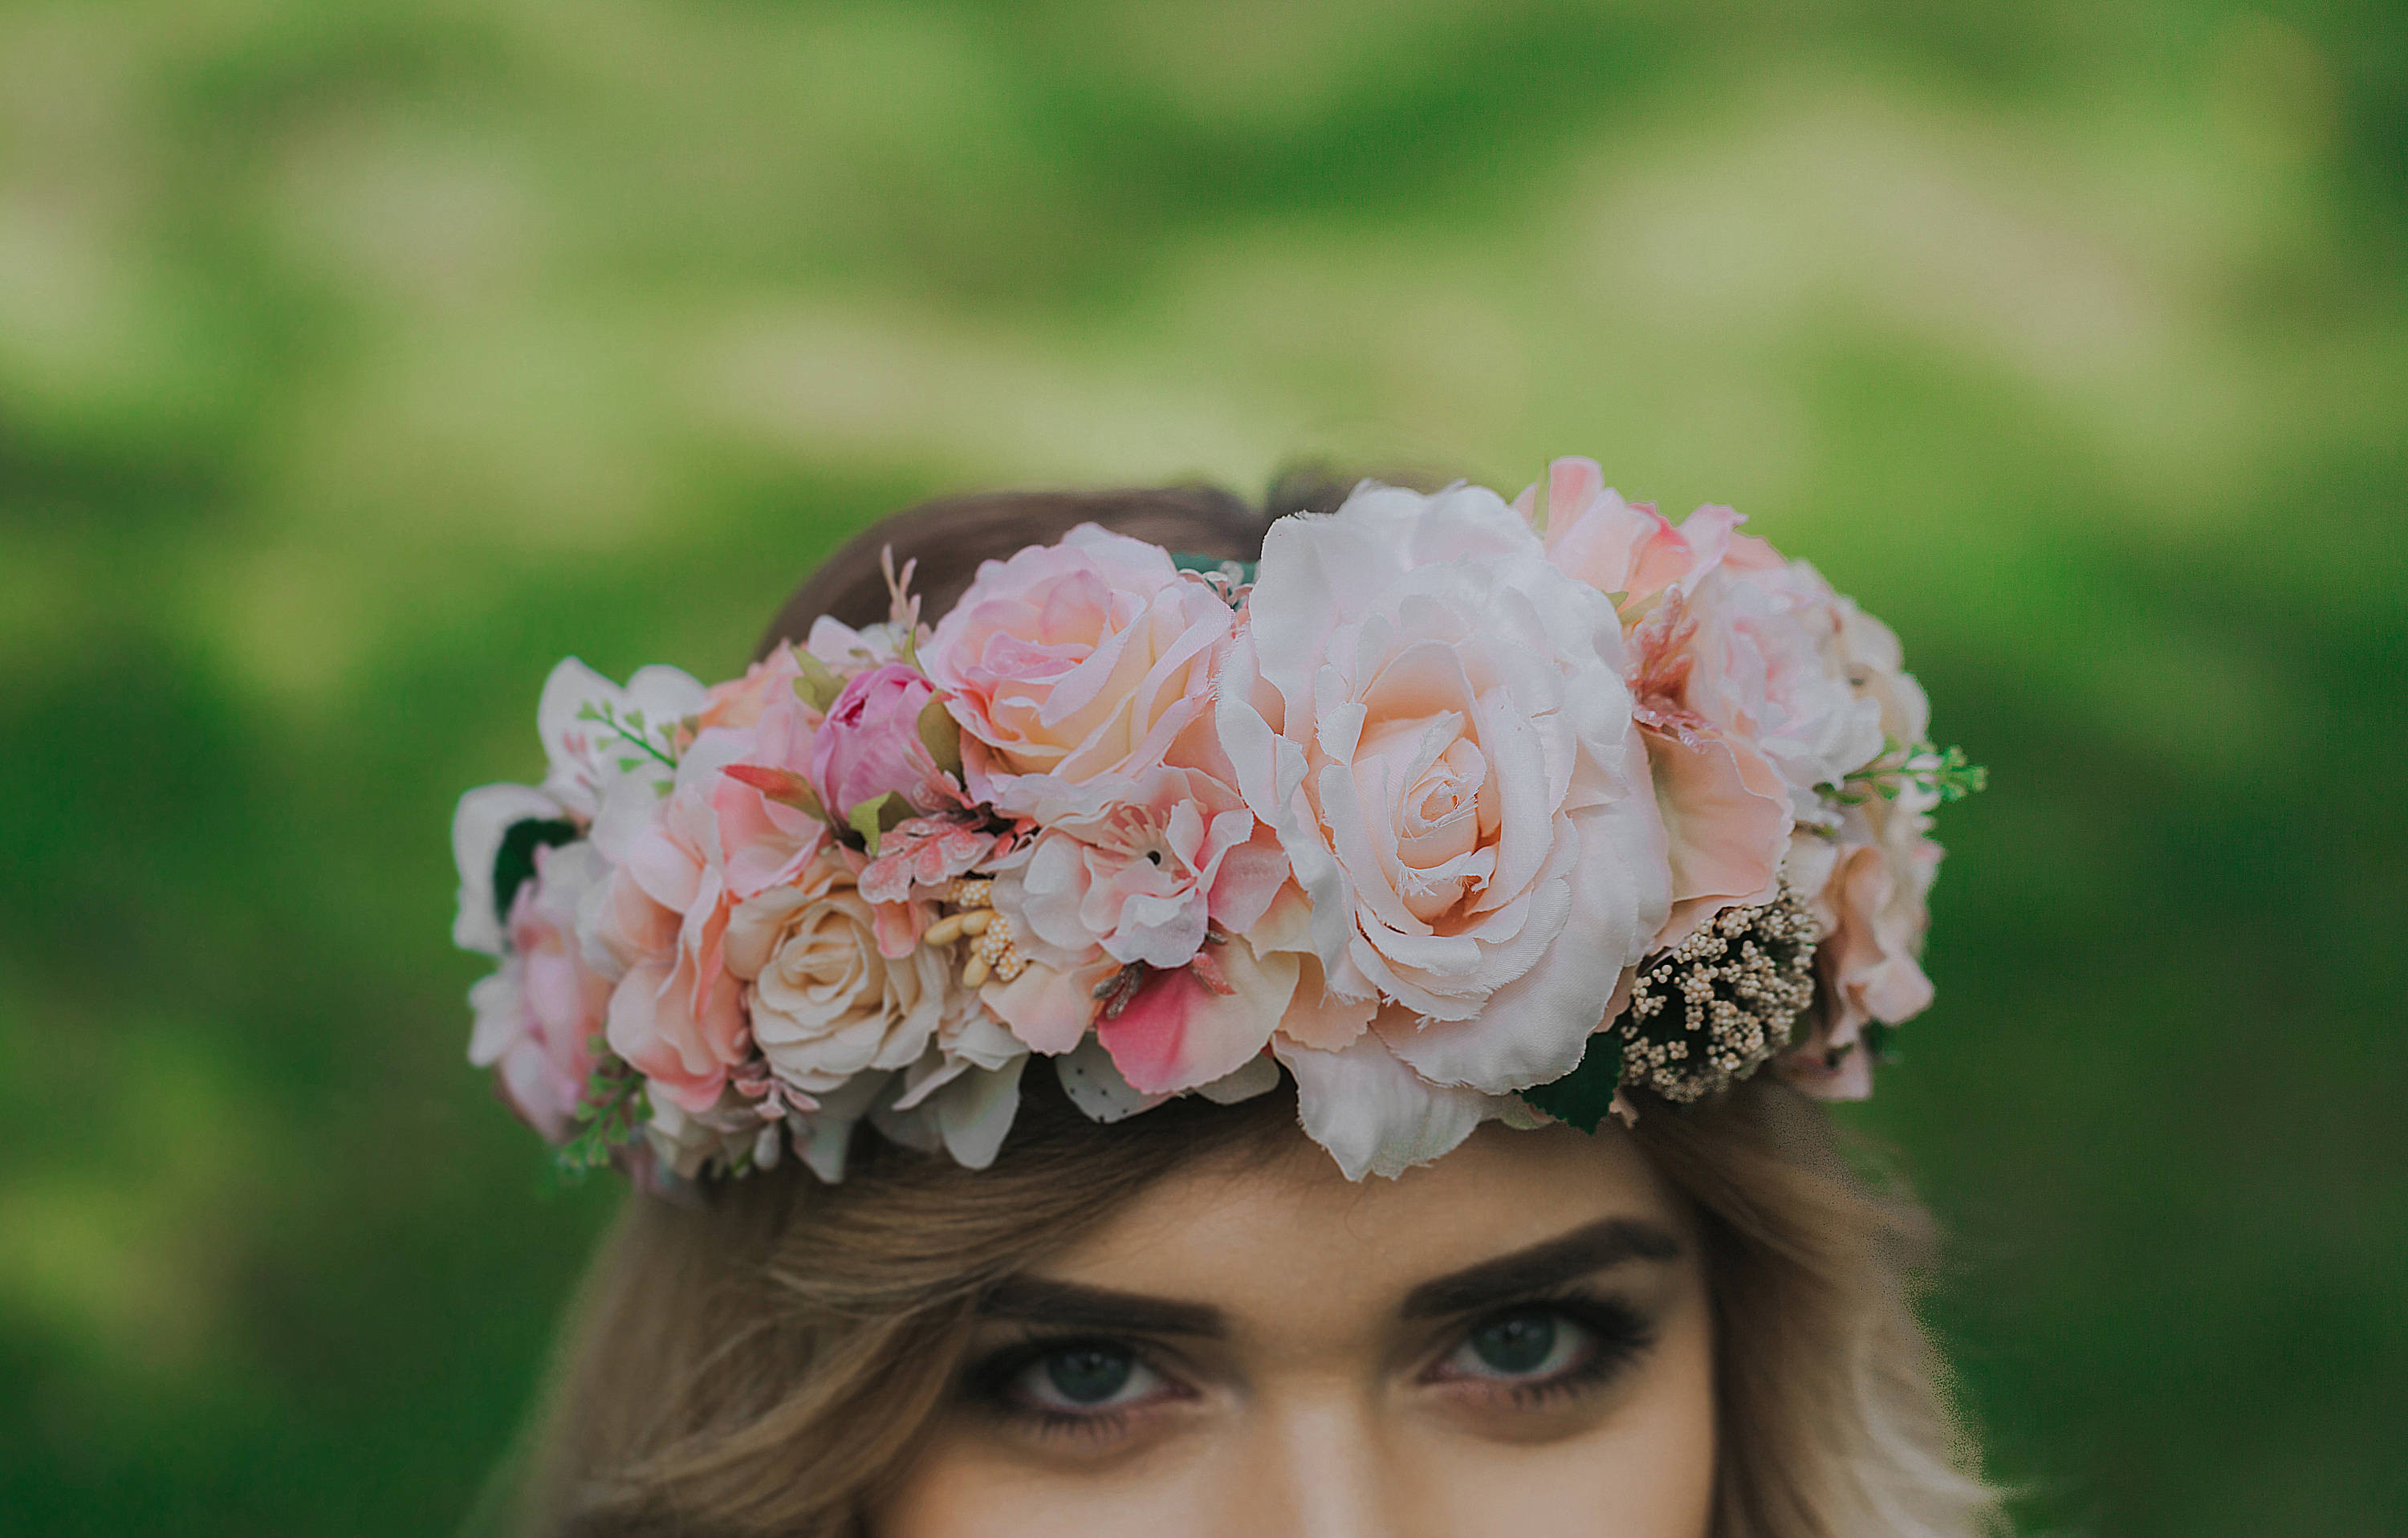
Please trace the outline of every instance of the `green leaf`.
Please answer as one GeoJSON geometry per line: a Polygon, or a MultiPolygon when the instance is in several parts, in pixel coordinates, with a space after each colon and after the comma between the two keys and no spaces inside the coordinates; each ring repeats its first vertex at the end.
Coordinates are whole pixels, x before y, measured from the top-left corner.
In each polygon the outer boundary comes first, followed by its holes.
{"type": "Polygon", "coordinates": [[[801,672],[793,686],[797,697],[815,711],[825,712],[841,692],[843,685],[827,665],[805,649],[797,646],[792,649],[801,672]]]}
{"type": "Polygon", "coordinates": [[[1255,581],[1258,563],[1233,561],[1201,554],[1174,553],[1170,558],[1175,568],[1204,573],[1221,573],[1229,575],[1237,585],[1250,585],[1255,581]]]}
{"type": "Polygon", "coordinates": [[[863,839],[867,853],[873,858],[877,855],[882,832],[904,820],[910,813],[910,807],[896,792],[889,791],[855,805],[847,815],[848,826],[863,839]]]}
{"type": "Polygon", "coordinates": [[[939,697],[932,697],[924,707],[917,719],[917,729],[921,740],[939,768],[958,777],[964,769],[958,725],[939,697]]]}
{"type": "Polygon", "coordinates": [[[566,820],[525,819],[512,825],[506,832],[496,855],[493,879],[496,915],[506,922],[520,886],[536,875],[535,852],[539,847],[564,845],[579,838],[577,826],[566,820]]]}
{"type": "Polygon", "coordinates": [[[1899,1057],[1894,1043],[1897,1028],[1880,1021],[1866,1021],[1859,1028],[1859,1050],[1867,1054],[1873,1062],[1885,1065],[1898,1063],[1899,1057]]]}
{"type": "Polygon", "coordinates": [[[1619,1028],[1610,1028],[1591,1035],[1583,1060],[1570,1072],[1553,1082],[1519,1091],[1521,1099],[1534,1108],[1584,1132],[1594,1132],[1609,1114],[1622,1074],[1622,1041],[1619,1028]]]}

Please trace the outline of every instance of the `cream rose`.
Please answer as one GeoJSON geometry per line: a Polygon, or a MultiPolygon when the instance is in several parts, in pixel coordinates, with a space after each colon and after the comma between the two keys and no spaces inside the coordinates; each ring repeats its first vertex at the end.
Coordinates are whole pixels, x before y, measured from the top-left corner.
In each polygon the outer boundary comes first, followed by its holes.
{"type": "Polygon", "coordinates": [[[943,1019],[953,979],[935,949],[917,946],[899,958],[887,958],[878,950],[876,915],[848,871],[825,861],[798,884],[771,888],[735,906],[724,938],[727,970],[745,983],[753,1040],[780,1079],[809,1097],[824,1096],[863,1071],[899,1070],[918,1060],[943,1019]]]}
{"type": "Polygon", "coordinates": [[[1498,1094],[1555,1078],[1576,1065],[1624,970],[1637,961],[1670,907],[1665,840],[1631,711],[1620,627],[1609,599],[1552,566],[1525,521],[1490,491],[1463,486],[1432,496],[1368,485],[1331,516],[1284,519],[1271,529],[1244,631],[1225,665],[1218,728],[1249,806],[1278,833],[1312,906],[1312,941],[1329,996],[1395,1004],[1369,1026],[1401,1061],[1428,1082],[1498,1094]]]}

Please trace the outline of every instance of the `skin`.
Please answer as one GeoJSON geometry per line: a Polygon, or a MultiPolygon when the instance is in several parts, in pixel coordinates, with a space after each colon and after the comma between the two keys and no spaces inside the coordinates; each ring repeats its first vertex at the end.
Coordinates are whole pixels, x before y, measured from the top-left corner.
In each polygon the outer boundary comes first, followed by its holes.
{"type": "Polygon", "coordinates": [[[1104,1227],[991,1297],[959,1391],[900,1487],[869,1518],[875,1538],[1059,1538],[1140,1533],[1156,1538],[1706,1538],[1711,1521],[1715,1447],[1712,1324],[1698,1244],[1683,1209],[1620,1129],[1512,1131],[1492,1125],[1447,1157],[1397,1180],[1347,1184],[1325,1153],[1298,1138],[1268,1164],[1207,1165],[1174,1175],[1104,1227]]]}

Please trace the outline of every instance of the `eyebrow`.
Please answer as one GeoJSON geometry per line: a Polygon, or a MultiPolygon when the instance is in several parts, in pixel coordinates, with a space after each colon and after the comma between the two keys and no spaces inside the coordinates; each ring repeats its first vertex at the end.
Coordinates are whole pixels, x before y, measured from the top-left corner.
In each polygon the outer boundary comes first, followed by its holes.
{"type": "MultiPolygon", "coordinates": [[[[1408,1294],[1399,1311],[1404,1318],[1423,1318],[1467,1314],[1545,1291],[1583,1276],[1634,1260],[1664,1262],[1677,1258],[1682,1249],[1670,1230],[1652,1222],[1627,1217],[1600,1220],[1547,1242],[1422,1283],[1408,1294]]],[[[1037,1277],[1018,1276],[998,1281],[982,1295],[977,1311],[981,1318],[1052,1329],[1215,1339],[1228,1335],[1227,1316],[1215,1307],[1037,1277]]]]}
{"type": "Polygon", "coordinates": [[[1228,1332],[1225,1315],[1213,1307],[1034,1277],[1010,1277],[994,1285],[982,1295],[977,1311],[982,1318],[1059,1329],[1158,1335],[1220,1338],[1228,1332]]]}
{"type": "Polygon", "coordinates": [[[1499,1257],[1421,1284],[1409,1292],[1399,1311],[1405,1318],[1426,1318],[1467,1314],[1549,1290],[1586,1275],[1631,1261],[1667,1262],[1678,1258],[1682,1248],[1671,1232],[1656,1222],[1619,1216],[1599,1221],[1521,1251],[1499,1257]]]}

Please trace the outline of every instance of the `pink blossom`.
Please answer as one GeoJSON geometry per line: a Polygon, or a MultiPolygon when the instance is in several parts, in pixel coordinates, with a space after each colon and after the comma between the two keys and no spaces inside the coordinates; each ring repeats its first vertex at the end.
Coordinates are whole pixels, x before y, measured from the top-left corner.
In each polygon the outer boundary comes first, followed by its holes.
{"type": "Polygon", "coordinates": [[[1049,942],[1075,950],[1096,943],[1116,961],[1167,969],[1185,966],[1204,943],[1209,930],[1238,934],[1253,927],[1288,878],[1288,865],[1274,832],[1258,822],[1232,786],[1204,770],[1165,766],[1136,777],[1124,796],[1096,812],[1068,815],[1039,832],[1025,871],[1028,922],[1049,942]]]}
{"type": "Polygon", "coordinates": [[[666,1097],[690,1113],[701,1114],[717,1103],[731,1069],[742,1061],[750,1047],[739,983],[722,968],[704,973],[681,956],[671,960],[647,960],[631,969],[613,990],[608,1012],[606,1037],[611,1049],[644,1074],[655,1094],[666,1097]]]}
{"type": "Polygon", "coordinates": [[[922,659],[960,726],[970,791],[1010,813],[1049,817],[1064,808],[1092,807],[1097,798],[1088,788],[1102,776],[1135,776],[1162,762],[1172,740],[1209,706],[1216,652],[1233,629],[1232,611],[1210,587],[1179,572],[1162,549],[1084,524],[1053,546],[1026,548],[1004,562],[986,562],[964,597],[938,625],[922,659]]]}
{"type": "Polygon", "coordinates": [[[520,886],[506,920],[507,950],[502,968],[471,989],[476,1023],[469,1052],[472,1064],[495,1068],[500,1093],[518,1114],[551,1143],[566,1142],[593,1062],[592,1041],[601,1030],[612,985],[584,964],[575,934],[575,913],[583,891],[605,877],[607,868],[589,843],[535,850],[536,876],[520,886]]]}
{"type": "Polygon", "coordinates": [[[909,818],[882,835],[879,854],[860,870],[860,889],[866,899],[878,904],[905,903],[914,897],[914,888],[938,888],[998,853],[999,840],[961,818],[909,818]]]}
{"type": "Polygon", "coordinates": [[[1186,966],[1149,971],[1121,1007],[1096,1019],[1096,1036],[1127,1083],[1148,1094],[1193,1090],[1232,1073],[1264,1052],[1294,993],[1300,959],[1293,953],[1259,954],[1244,936],[1236,936],[1208,947],[1186,966]]]}
{"type": "Polygon", "coordinates": [[[816,733],[810,771],[831,815],[848,818],[853,808],[894,792],[915,811],[924,812],[963,803],[953,777],[936,764],[920,732],[921,714],[937,691],[924,676],[907,665],[894,662],[859,674],[844,685],[816,733]]]}
{"type": "MultiPolygon", "coordinates": [[[[1543,539],[1549,559],[1561,570],[1603,593],[1618,596],[1627,614],[1669,587],[1691,584],[1724,558],[1741,519],[1729,507],[1702,506],[1677,528],[1650,504],[1627,504],[1613,489],[1604,486],[1601,468],[1591,459],[1567,457],[1550,464],[1543,539]]],[[[1517,497],[1515,505],[1526,516],[1537,517],[1535,485],[1517,497]]]]}
{"type": "Polygon", "coordinates": [[[1666,828],[1673,904],[1654,948],[1674,945],[1706,918],[1728,906],[1770,900],[1794,821],[1791,788],[1748,736],[1691,708],[1689,698],[1697,624],[1678,589],[1659,594],[1648,617],[1632,629],[1634,714],[1646,745],[1651,776],[1666,828]]]}
{"type": "Polygon", "coordinates": [[[791,697],[795,682],[801,673],[791,647],[781,645],[763,660],[751,664],[742,677],[710,686],[695,718],[697,727],[749,727],[757,723],[771,701],[791,697]]]}
{"type": "Polygon", "coordinates": [[[1812,1032],[1779,1060],[1784,1077],[1811,1095],[1834,1100],[1862,1099],[1870,1092],[1871,1063],[1860,1038],[1867,1022],[1899,1025],[1928,1009],[1935,991],[1918,961],[1928,923],[1928,898],[1942,853],[1928,836],[1930,795],[1910,788],[1892,802],[1876,797],[1847,811],[1834,835],[1799,834],[1784,871],[1793,888],[1804,895],[1825,935],[1817,955],[1820,1009],[1812,1032]]]}
{"type": "Polygon", "coordinates": [[[747,736],[735,740],[734,750],[741,755],[721,767],[721,781],[708,791],[729,896],[738,901],[796,876],[827,841],[831,833],[804,775],[827,730],[815,712],[788,688],[770,695],[747,736]]]}
{"type": "MultiPolygon", "coordinates": [[[[1880,710],[1853,687],[1840,632],[1854,610],[1807,563],[1787,561],[1768,541],[1736,532],[1744,520],[1727,507],[1702,506],[1677,528],[1649,507],[1627,505],[1608,488],[1593,462],[1568,458],[1550,467],[1546,541],[1549,557],[1559,568],[1603,593],[1617,594],[1625,626],[1639,627],[1670,600],[1684,607],[1663,622],[1649,664],[1664,670],[1680,652],[1679,709],[1750,742],[1778,769],[1801,810],[1811,804],[1816,788],[1868,764],[1881,751],[1880,710]]],[[[1529,513],[1536,488],[1524,494],[1523,508],[1529,513]]]]}
{"type": "MultiPolygon", "coordinates": [[[[1549,467],[1545,540],[1550,561],[1578,580],[1616,597],[1632,650],[1630,683],[1667,835],[1674,900],[1656,944],[1674,944],[1705,917],[1724,907],[1770,898],[1795,819],[1819,806],[1818,788],[1866,764],[1881,751],[1880,709],[1851,683],[1840,631],[1855,609],[1803,563],[1788,563],[1769,542],[1737,532],[1743,520],[1727,507],[1700,507],[1677,527],[1650,507],[1624,504],[1591,460],[1563,458],[1549,467]]],[[[1535,515],[1535,487],[1518,504],[1535,515]]]]}
{"type": "Polygon", "coordinates": [[[1722,563],[1700,578],[1685,598],[1698,625],[1690,646],[1696,661],[1684,699],[1693,711],[1727,728],[1746,735],[1780,771],[1800,810],[1811,808],[1818,787],[1835,783],[1876,758],[1883,747],[1880,705],[1854,686],[1842,645],[1842,598],[1805,562],[1784,562],[1762,540],[1737,537],[1722,563]]]}
{"type": "MultiPolygon", "coordinates": [[[[714,727],[702,732],[683,753],[665,801],[641,785],[615,791],[596,826],[596,844],[620,864],[588,924],[596,946],[627,969],[611,999],[608,1033],[611,1047],[692,1112],[708,1109],[748,1046],[738,986],[725,972],[723,936],[735,900],[720,811],[732,800],[747,816],[759,809],[742,798],[755,792],[722,772],[758,745],[758,731],[714,727]]],[[[817,839],[807,830],[791,841],[764,812],[757,826],[736,819],[765,841],[740,871],[801,862],[817,839]]]]}

